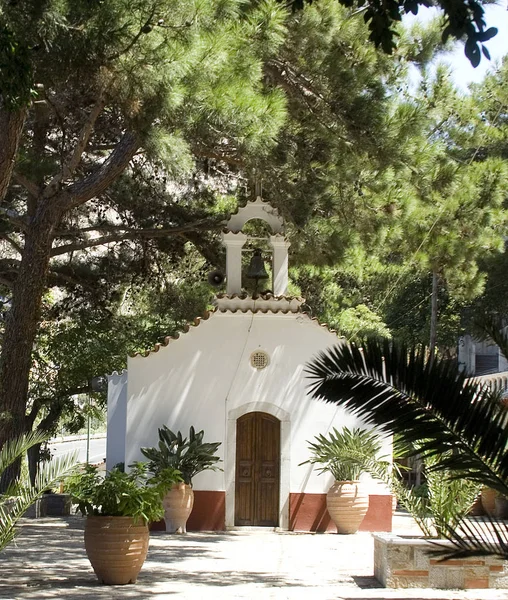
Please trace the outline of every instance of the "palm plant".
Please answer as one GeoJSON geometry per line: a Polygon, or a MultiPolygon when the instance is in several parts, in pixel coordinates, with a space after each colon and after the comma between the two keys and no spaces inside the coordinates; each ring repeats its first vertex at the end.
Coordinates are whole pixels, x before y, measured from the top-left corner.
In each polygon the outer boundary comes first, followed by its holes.
{"type": "Polygon", "coordinates": [[[336,481],[357,481],[363,473],[367,472],[375,477],[379,476],[380,469],[388,467],[388,462],[376,458],[381,448],[378,436],[374,432],[357,428],[350,430],[346,426],[340,431],[334,428],[327,437],[321,434],[316,437],[314,442],[308,443],[312,454],[310,459],[300,464],[319,464],[318,470],[320,474],[327,472],[331,473],[336,481]]]}
{"type": "MultiPolygon", "coordinates": [[[[4,549],[14,538],[16,532],[15,527],[19,520],[33,503],[42,496],[45,491],[53,487],[73,471],[76,460],[76,454],[71,454],[45,463],[39,470],[34,485],[31,484],[28,477],[23,476],[11,485],[3,496],[0,496],[0,550],[4,549]]],[[[7,442],[0,450],[0,474],[4,472],[6,468],[21,458],[30,447],[45,442],[48,436],[38,433],[30,433],[7,442]]]]}
{"type": "Polygon", "coordinates": [[[430,537],[442,537],[449,528],[455,529],[462,520],[470,511],[481,489],[480,484],[467,479],[457,479],[454,473],[448,470],[433,470],[433,467],[442,457],[432,457],[425,460],[423,467],[426,483],[424,487],[425,493],[421,494],[418,490],[409,488],[396,476],[390,474],[387,482],[395,493],[401,505],[409,511],[425,536],[430,537]]]}
{"type": "MultiPolygon", "coordinates": [[[[431,359],[424,348],[410,348],[392,341],[379,341],[372,339],[365,342],[361,348],[354,344],[337,346],[317,356],[306,368],[312,381],[310,387],[312,396],[347,408],[367,423],[375,425],[380,433],[398,435],[402,443],[414,448],[413,453],[432,461],[427,472],[448,472],[453,480],[467,479],[495,489],[502,494],[508,495],[508,412],[500,401],[500,395],[459,373],[451,362],[437,358],[431,359]]],[[[443,535],[456,544],[456,555],[494,554],[508,558],[508,526],[487,519],[481,522],[459,518],[456,524],[443,527],[443,535]]],[[[507,351],[506,334],[500,341],[505,344],[502,349],[507,351]]]]}

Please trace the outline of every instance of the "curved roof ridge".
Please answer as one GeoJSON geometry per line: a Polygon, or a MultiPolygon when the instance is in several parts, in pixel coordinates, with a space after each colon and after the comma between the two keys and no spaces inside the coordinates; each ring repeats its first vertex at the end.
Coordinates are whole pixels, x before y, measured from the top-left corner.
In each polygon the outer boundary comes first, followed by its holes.
{"type": "Polygon", "coordinates": [[[338,337],[340,337],[338,331],[335,329],[331,329],[327,323],[321,323],[317,317],[310,317],[309,315],[310,320],[313,321],[319,326],[327,330],[331,333],[335,334],[338,337]]]}
{"type": "Polygon", "coordinates": [[[243,206],[237,206],[236,212],[232,213],[226,224],[226,231],[234,233],[240,232],[248,221],[252,219],[260,219],[266,222],[272,230],[272,234],[284,233],[284,219],[279,213],[278,209],[267,202],[263,200],[261,196],[257,196],[254,201],[249,201],[243,206]]]}
{"type": "Polygon", "coordinates": [[[115,370],[107,375],[107,377],[120,377],[127,373],[127,369],[125,368],[119,371],[115,370]]]}
{"type": "Polygon", "coordinates": [[[195,317],[192,322],[188,322],[183,326],[181,330],[176,332],[173,336],[166,336],[162,342],[155,343],[152,348],[142,352],[136,352],[129,355],[132,358],[138,357],[145,358],[153,354],[158,352],[161,348],[166,347],[172,342],[176,341],[183,335],[187,334],[191,329],[199,326],[201,322],[209,319],[210,317],[217,310],[215,307],[214,309],[205,311],[202,316],[195,317]]]}
{"type": "Polygon", "coordinates": [[[277,296],[272,291],[267,291],[258,294],[256,298],[252,296],[246,292],[229,294],[223,292],[216,294],[216,298],[219,299],[227,298],[230,299],[251,299],[255,301],[260,299],[263,300],[295,300],[305,302],[305,298],[301,296],[294,296],[282,294],[277,296]]]}

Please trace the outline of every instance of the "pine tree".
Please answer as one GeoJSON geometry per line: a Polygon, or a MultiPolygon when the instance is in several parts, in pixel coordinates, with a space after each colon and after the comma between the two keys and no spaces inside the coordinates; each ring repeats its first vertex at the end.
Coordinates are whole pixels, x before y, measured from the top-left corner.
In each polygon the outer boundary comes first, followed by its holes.
{"type": "MultiPolygon", "coordinates": [[[[144,178],[160,164],[176,174],[191,169],[193,155],[204,149],[211,153],[230,149],[261,152],[272,143],[284,116],[284,102],[280,92],[264,88],[261,79],[263,58],[275,50],[282,40],[284,11],[267,1],[250,7],[233,0],[153,3],[147,0],[92,3],[85,1],[62,2],[52,0],[20,4],[2,1],[0,5],[0,206],[3,234],[2,283],[10,291],[0,364],[0,445],[27,430],[26,409],[32,349],[38,328],[42,299],[52,274],[60,281],[77,277],[80,264],[65,265],[71,255],[112,242],[140,241],[199,229],[202,223],[185,223],[166,195],[157,208],[166,220],[155,220],[148,226],[150,208],[145,207],[145,220],[139,229],[128,206],[117,195],[111,205],[108,191],[124,177],[130,177],[137,168],[144,178]]],[[[127,244],[120,251],[132,255],[136,251],[127,244]]],[[[6,481],[12,477],[12,469],[4,474],[6,481]]]]}

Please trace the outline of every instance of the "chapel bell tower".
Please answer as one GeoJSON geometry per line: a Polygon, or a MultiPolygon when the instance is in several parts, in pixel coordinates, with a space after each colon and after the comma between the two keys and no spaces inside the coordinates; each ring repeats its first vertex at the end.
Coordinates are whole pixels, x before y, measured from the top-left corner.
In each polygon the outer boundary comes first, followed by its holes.
{"type": "Polygon", "coordinates": [[[261,243],[267,245],[271,252],[271,266],[272,276],[271,287],[267,281],[267,286],[271,288],[275,297],[287,295],[288,279],[288,250],[290,243],[284,238],[284,222],[277,210],[264,201],[259,195],[255,201],[249,202],[230,218],[222,235],[222,240],[226,250],[226,261],[227,295],[231,297],[242,293],[243,278],[248,277],[259,280],[268,278],[268,274],[264,274],[264,267],[261,251],[255,246],[261,243]],[[264,221],[272,233],[264,237],[250,236],[242,231],[246,223],[255,219],[264,221]],[[249,270],[246,274],[242,268],[242,255],[245,251],[251,253],[249,270]],[[253,248],[244,248],[249,241],[253,248]]]}

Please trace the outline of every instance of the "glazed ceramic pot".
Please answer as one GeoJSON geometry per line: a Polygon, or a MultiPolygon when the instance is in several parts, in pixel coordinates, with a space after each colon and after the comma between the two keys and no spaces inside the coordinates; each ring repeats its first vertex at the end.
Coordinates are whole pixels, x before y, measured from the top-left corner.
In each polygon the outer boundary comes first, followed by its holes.
{"type": "Polygon", "coordinates": [[[362,485],[359,481],[335,481],[327,494],[327,508],[331,518],[337,528],[337,532],[341,534],[352,534],[357,532],[367,512],[369,504],[369,495],[364,489],[362,485]]]}

